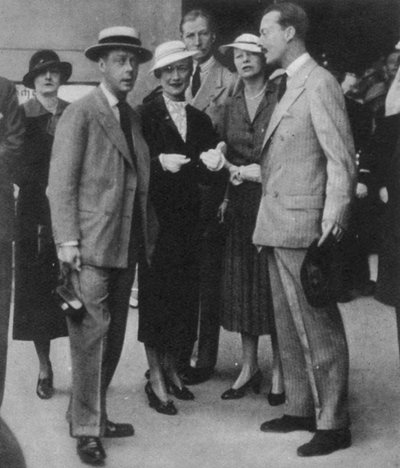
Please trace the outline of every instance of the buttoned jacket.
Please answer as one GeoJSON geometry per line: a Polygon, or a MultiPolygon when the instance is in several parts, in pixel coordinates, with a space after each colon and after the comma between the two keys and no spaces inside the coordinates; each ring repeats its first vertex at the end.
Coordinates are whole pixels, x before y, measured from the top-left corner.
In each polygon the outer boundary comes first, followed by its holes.
{"type": "Polygon", "coordinates": [[[293,248],[305,248],[317,237],[321,235],[321,220],[333,220],[343,227],[347,225],[355,177],[355,166],[354,147],[342,92],[334,77],[310,58],[288,82],[287,90],[273,112],[264,140],[262,152],[262,183],[263,191],[253,240],[254,244],[293,248]]]}
{"type": "Polygon", "coordinates": [[[148,190],[150,171],[150,159],[147,145],[142,136],[139,116],[130,107],[130,115],[136,163],[132,158],[119,123],[101,89],[97,88],[86,96],[70,105],[63,114],[57,127],[50,166],[48,194],[49,196],[54,237],[57,244],[73,240],[79,241],[83,263],[99,267],[116,268],[123,268],[127,266],[135,198],[138,198],[146,257],[149,261],[153,249],[157,226],[155,216],[148,200],[148,190]]]}

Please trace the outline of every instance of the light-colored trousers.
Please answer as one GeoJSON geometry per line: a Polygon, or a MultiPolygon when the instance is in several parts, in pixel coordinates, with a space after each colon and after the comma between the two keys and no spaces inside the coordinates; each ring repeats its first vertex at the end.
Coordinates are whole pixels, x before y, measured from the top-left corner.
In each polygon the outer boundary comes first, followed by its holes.
{"type": "Polygon", "coordinates": [[[109,269],[83,265],[81,271],[73,273],[72,279],[75,290],[85,306],[86,312],[82,322],[78,323],[67,319],[70,339],[72,370],[72,399],[70,405],[69,413],[71,436],[75,437],[86,436],[98,437],[103,435],[107,417],[106,410],[106,392],[118,363],[122,349],[125,333],[130,293],[134,278],[135,268],[133,264],[128,269],[109,269]]]}
{"type": "Polygon", "coordinates": [[[346,337],[341,316],[336,303],[323,308],[315,308],[309,305],[304,294],[300,279],[300,269],[307,249],[269,248],[268,260],[278,340],[283,369],[286,400],[284,413],[293,416],[311,417],[315,416],[317,429],[323,430],[347,428],[350,424],[348,412],[348,382],[349,358],[346,337]]]}

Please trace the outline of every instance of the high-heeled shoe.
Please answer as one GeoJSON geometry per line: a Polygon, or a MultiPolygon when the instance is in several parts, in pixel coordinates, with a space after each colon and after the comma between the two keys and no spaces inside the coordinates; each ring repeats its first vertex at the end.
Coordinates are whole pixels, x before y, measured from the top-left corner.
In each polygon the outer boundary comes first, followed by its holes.
{"type": "Polygon", "coordinates": [[[53,396],[54,392],[53,381],[53,372],[51,368],[50,369],[48,377],[42,378],[39,377],[37,383],[36,392],[39,398],[44,399],[49,399],[53,396]]]}
{"type": "Polygon", "coordinates": [[[272,393],[272,391],[270,391],[267,396],[267,399],[270,405],[273,406],[277,406],[285,403],[286,398],[285,393],[286,392],[276,393],[272,393]]]}
{"type": "Polygon", "coordinates": [[[260,393],[261,382],[262,380],[262,375],[259,369],[247,382],[237,389],[231,388],[224,392],[220,397],[225,400],[234,399],[239,399],[245,396],[247,390],[250,388],[254,391],[255,395],[260,393]]]}
{"type": "Polygon", "coordinates": [[[186,386],[182,385],[181,389],[169,379],[166,379],[167,391],[174,396],[179,399],[188,401],[190,400],[194,400],[194,395],[186,386]]]}
{"type": "Polygon", "coordinates": [[[177,410],[173,402],[169,400],[166,402],[161,401],[154,391],[150,382],[147,382],[145,386],[145,390],[148,400],[150,407],[154,409],[158,412],[162,414],[171,415],[177,415],[177,410]]]}

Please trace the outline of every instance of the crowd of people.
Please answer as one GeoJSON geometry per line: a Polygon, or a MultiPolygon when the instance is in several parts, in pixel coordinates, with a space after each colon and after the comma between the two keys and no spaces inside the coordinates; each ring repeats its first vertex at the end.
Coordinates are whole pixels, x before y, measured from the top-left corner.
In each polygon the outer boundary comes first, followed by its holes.
{"type": "MultiPolygon", "coordinates": [[[[86,58],[98,64],[100,85],[71,105],[57,97],[58,90],[72,75],[72,66],[50,49],[34,53],[22,82],[36,93],[25,105],[18,106],[15,90],[7,80],[0,80],[1,248],[0,298],[2,310],[9,311],[11,288],[12,223],[14,207],[12,182],[20,188],[16,207],[14,339],[33,341],[40,364],[36,392],[41,399],[51,398],[54,391],[50,349],[51,339],[69,335],[73,380],[67,416],[71,436],[77,439],[77,452],[84,464],[103,465],[106,454],[100,438],[133,436],[132,424],[111,422],[106,411],[106,396],[123,348],[131,288],[138,263],[139,289],[138,340],[144,343],[149,368],[145,390],[151,409],[173,417],[179,409],[169,395],[179,400],[195,400],[195,393],[187,387],[210,380],[216,366],[220,325],[242,336],[243,365],[234,383],[220,396],[223,400],[243,398],[250,389],[259,393],[262,376],[257,357],[259,336],[271,335],[272,375],[268,404],[283,405],[283,417],[263,422],[261,431],[280,433],[303,430],[315,433],[310,441],[296,449],[300,457],[323,455],[351,446],[348,394],[349,357],[346,337],[336,299],[317,308],[308,301],[300,273],[309,247],[317,238],[318,247],[333,240],[345,250],[341,301],[376,292],[368,267],[368,255],[378,250],[381,255],[376,297],[400,310],[400,275],[398,202],[398,113],[386,117],[387,95],[397,83],[400,52],[390,54],[381,70],[371,67],[360,77],[349,74],[335,76],[311,58],[305,44],[309,18],[297,4],[282,2],[269,6],[260,19],[260,37],[247,32],[216,50],[216,26],[210,13],[196,9],[185,14],[180,23],[180,39],[162,42],[153,53],[142,45],[136,28],[117,25],[101,30],[97,43],[85,49],[86,58]],[[134,87],[140,64],[150,61],[158,85],[136,110],[125,100],[134,87]],[[80,315],[62,312],[56,291],[60,283],[68,288],[67,309],[80,300],[80,315]],[[218,61],[219,55],[232,64],[232,71],[218,61]]],[[[0,314],[1,355],[6,356],[8,313],[0,314]]],[[[4,390],[5,357],[0,364],[1,398],[4,390]]]]}

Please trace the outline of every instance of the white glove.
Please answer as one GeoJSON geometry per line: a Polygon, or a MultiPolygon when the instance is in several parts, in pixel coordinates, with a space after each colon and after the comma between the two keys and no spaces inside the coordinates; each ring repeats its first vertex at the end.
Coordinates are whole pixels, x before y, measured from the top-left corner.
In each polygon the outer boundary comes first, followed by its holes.
{"type": "Polygon", "coordinates": [[[159,160],[163,169],[172,173],[176,173],[180,170],[182,166],[192,161],[184,155],[180,154],[165,154],[161,153],[159,157],[159,160]]]}
{"type": "Polygon", "coordinates": [[[240,171],[240,167],[234,165],[230,165],[229,167],[230,177],[230,182],[234,185],[236,186],[241,184],[243,182],[240,171]]]}
{"type": "Polygon", "coordinates": [[[224,154],[226,150],[226,146],[225,142],[220,142],[215,149],[211,149],[205,152],[201,153],[200,158],[209,170],[214,172],[218,171],[224,167],[226,160],[224,154]]]}
{"type": "Polygon", "coordinates": [[[241,166],[240,169],[240,175],[242,180],[246,180],[254,182],[261,182],[261,168],[259,164],[254,163],[246,166],[241,166]]]}

